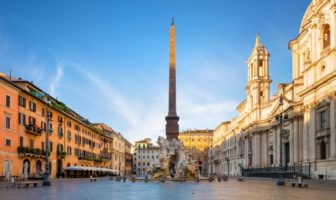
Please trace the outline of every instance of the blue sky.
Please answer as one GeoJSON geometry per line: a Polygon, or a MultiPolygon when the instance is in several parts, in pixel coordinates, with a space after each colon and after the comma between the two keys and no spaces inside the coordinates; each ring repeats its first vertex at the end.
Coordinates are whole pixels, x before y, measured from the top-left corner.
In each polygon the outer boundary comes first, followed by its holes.
{"type": "Polygon", "coordinates": [[[244,88],[247,76],[246,62],[254,45],[256,33],[260,33],[262,42],[270,50],[270,74],[273,81],[271,91],[276,92],[276,82],[291,82],[291,54],[288,48],[288,42],[297,36],[302,18],[310,0],[236,0],[232,1],[222,0],[104,0],[51,1],[39,0],[26,1],[10,0],[0,0],[0,71],[7,73],[12,69],[12,75],[32,81],[39,86],[92,122],[105,122],[132,142],[145,137],[155,138],[165,133],[165,117],[168,112],[168,74],[169,28],[172,16],[175,17],[176,32],[177,92],[177,111],[180,118],[180,130],[192,129],[214,129],[220,122],[228,120],[236,115],[235,107],[245,98],[244,88]]]}

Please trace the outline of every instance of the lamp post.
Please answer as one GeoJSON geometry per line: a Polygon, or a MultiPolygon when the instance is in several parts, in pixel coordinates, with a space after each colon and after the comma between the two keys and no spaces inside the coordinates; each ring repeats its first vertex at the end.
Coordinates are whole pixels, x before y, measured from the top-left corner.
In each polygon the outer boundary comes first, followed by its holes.
{"type": "Polygon", "coordinates": [[[119,159],[119,177],[121,174],[121,167],[120,156],[119,159]]]}
{"type": "MultiPolygon", "coordinates": [[[[276,120],[278,121],[280,129],[280,148],[279,167],[278,176],[277,185],[279,186],[283,186],[285,185],[284,176],[283,166],[282,159],[282,145],[283,131],[284,133],[283,126],[283,121],[289,118],[287,114],[283,114],[281,110],[281,113],[276,116],[276,120]]],[[[283,103],[283,98],[281,95],[279,102],[280,107],[281,105],[281,109],[282,109],[283,103]]]]}
{"type": "Polygon", "coordinates": [[[51,186],[51,184],[49,178],[49,168],[50,170],[49,161],[49,142],[50,124],[50,111],[49,113],[48,109],[51,103],[49,97],[49,95],[47,95],[44,97],[44,101],[46,104],[46,134],[45,138],[46,150],[46,159],[45,170],[44,179],[42,183],[43,186],[51,186]]]}
{"type": "Polygon", "coordinates": [[[213,171],[212,173],[213,170],[212,169],[213,165],[212,167],[213,163],[213,142],[211,141],[210,157],[210,176],[212,176],[213,171]]]}
{"type": "Polygon", "coordinates": [[[230,159],[228,157],[226,158],[227,164],[227,176],[229,176],[230,169],[229,168],[229,163],[230,159]]]}

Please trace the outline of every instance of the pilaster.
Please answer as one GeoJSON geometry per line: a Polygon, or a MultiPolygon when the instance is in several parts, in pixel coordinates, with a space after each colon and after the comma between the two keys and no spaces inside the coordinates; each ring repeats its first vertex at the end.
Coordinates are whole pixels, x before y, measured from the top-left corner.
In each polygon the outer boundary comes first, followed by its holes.
{"type": "Polygon", "coordinates": [[[309,111],[306,107],[305,109],[303,123],[303,161],[305,162],[309,161],[308,158],[308,151],[309,139],[308,135],[309,125],[309,111]]]}
{"type": "Polygon", "coordinates": [[[336,102],[333,98],[330,103],[330,157],[331,159],[335,159],[336,157],[336,134],[335,113],[336,113],[335,106],[336,102]]]}
{"type": "Polygon", "coordinates": [[[294,133],[293,137],[294,143],[294,154],[293,159],[294,163],[298,163],[299,159],[299,122],[300,118],[298,117],[293,120],[294,132],[292,133],[294,133]]]}

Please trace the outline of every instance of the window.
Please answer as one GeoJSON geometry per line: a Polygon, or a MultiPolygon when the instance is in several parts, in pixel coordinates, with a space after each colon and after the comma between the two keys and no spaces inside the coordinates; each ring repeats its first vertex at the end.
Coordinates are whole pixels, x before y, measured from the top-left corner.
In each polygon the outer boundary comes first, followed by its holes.
{"type": "Polygon", "coordinates": [[[325,71],[326,66],[324,65],[322,65],[321,68],[321,72],[325,71]]]}
{"type": "Polygon", "coordinates": [[[30,139],[30,144],[29,142],[30,146],[31,149],[34,148],[34,143],[33,139],[30,139]]]}
{"type": "Polygon", "coordinates": [[[5,121],[5,128],[7,129],[11,129],[11,117],[10,116],[6,116],[5,121]]]}
{"type": "Polygon", "coordinates": [[[43,142],[41,142],[41,148],[43,152],[45,149],[45,143],[43,142]]]}
{"type": "Polygon", "coordinates": [[[260,91],[260,97],[263,97],[263,91],[260,91]]]}
{"type": "Polygon", "coordinates": [[[325,49],[330,46],[330,26],[327,24],[323,26],[323,36],[322,34],[323,42],[323,49],[325,49]]]}
{"type": "Polygon", "coordinates": [[[6,107],[10,107],[11,100],[10,96],[6,95],[6,107]]]}
{"type": "Polygon", "coordinates": [[[320,146],[320,158],[321,160],[325,160],[327,157],[327,146],[325,142],[326,141],[321,141],[320,146]]]}
{"type": "Polygon", "coordinates": [[[5,145],[7,146],[11,146],[11,139],[5,139],[5,145]]]}
{"type": "Polygon", "coordinates": [[[53,127],[52,129],[52,123],[49,123],[49,130],[51,134],[53,130],[52,131],[53,127]]]}
{"type": "Polygon", "coordinates": [[[46,123],[42,121],[41,122],[41,127],[45,132],[46,128],[46,123]]]}
{"type": "Polygon", "coordinates": [[[63,136],[63,129],[60,125],[58,128],[58,134],[60,137],[63,136]]]}
{"type": "Polygon", "coordinates": [[[321,129],[326,129],[327,127],[327,111],[324,111],[320,112],[320,119],[321,121],[320,120],[321,124],[321,129]]]}
{"type": "Polygon", "coordinates": [[[36,104],[34,102],[30,101],[29,107],[30,111],[36,112],[36,104]]]}
{"type": "Polygon", "coordinates": [[[70,127],[71,127],[71,122],[69,121],[67,121],[67,126],[70,127]]]}
{"type": "Polygon", "coordinates": [[[36,119],[33,117],[29,117],[29,125],[31,126],[35,126],[36,124],[36,119]]]}
{"type": "Polygon", "coordinates": [[[26,114],[20,113],[19,114],[19,124],[25,125],[26,124],[25,115],[26,114]]]}
{"type": "Polygon", "coordinates": [[[68,136],[68,141],[71,141],[71,132],[69,130],[67,134],[68,135],[67,138],[68,136]]]}
{"type": "Polygon", "coordinates": [[[19,106],[24,107],[26,107],[26,99],[24,97],[20,96],[19,97],[19,106]]]}
{"type": "Polygon", "coordinates": [[[47,111],[47,117],[50,119],[52,119],[52,115],[53,116],[51,111],[47,111]]]}
{"type": "Polygon", "coordinates": [[[53,150],[53,142],[49,142],[48,146],[49,152],[52,152],[53,150]]]}
{"type": "Polygon", "coordinates": [[[23,137],[21,135],[20,137],[20,147],[23,147],[24,145],[23,137]]]}

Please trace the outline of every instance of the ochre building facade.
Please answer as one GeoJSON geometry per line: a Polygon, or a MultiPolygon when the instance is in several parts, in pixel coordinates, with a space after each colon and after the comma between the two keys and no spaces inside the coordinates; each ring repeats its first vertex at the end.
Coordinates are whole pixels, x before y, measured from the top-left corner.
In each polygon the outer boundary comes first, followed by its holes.
{"type": "Polygon", "coordinates": [[[42,177],[45,171],[46,146],[48,146],[50,165],[50,174],[51,178],[65,177],[81,177],[105,172],[125,174],[125,147],[124,143],[130,143],[119,134],[114,133],[114,135],[103,131],[56,99],[49,97],[50,104],[46,103],[44,98],[48,95],[32,83],[21,79],[16,79],[0,73],[0,152],[0,175],[2,179],[7,179],[11,176],[15,176],[21,179],[24,175],[27,177],[42,177]],[[69,167],[73,169],[77,167],[85,167],[92,170],[66,171],[69,167]],[[46,129],[50,129],[49,140],[49,145],[45,144],[46,129]],[[47,127],[47,119],[50,123],[49,127],[47,127]],[[113,159],[116,154],[118,159],[113,159]]]}

